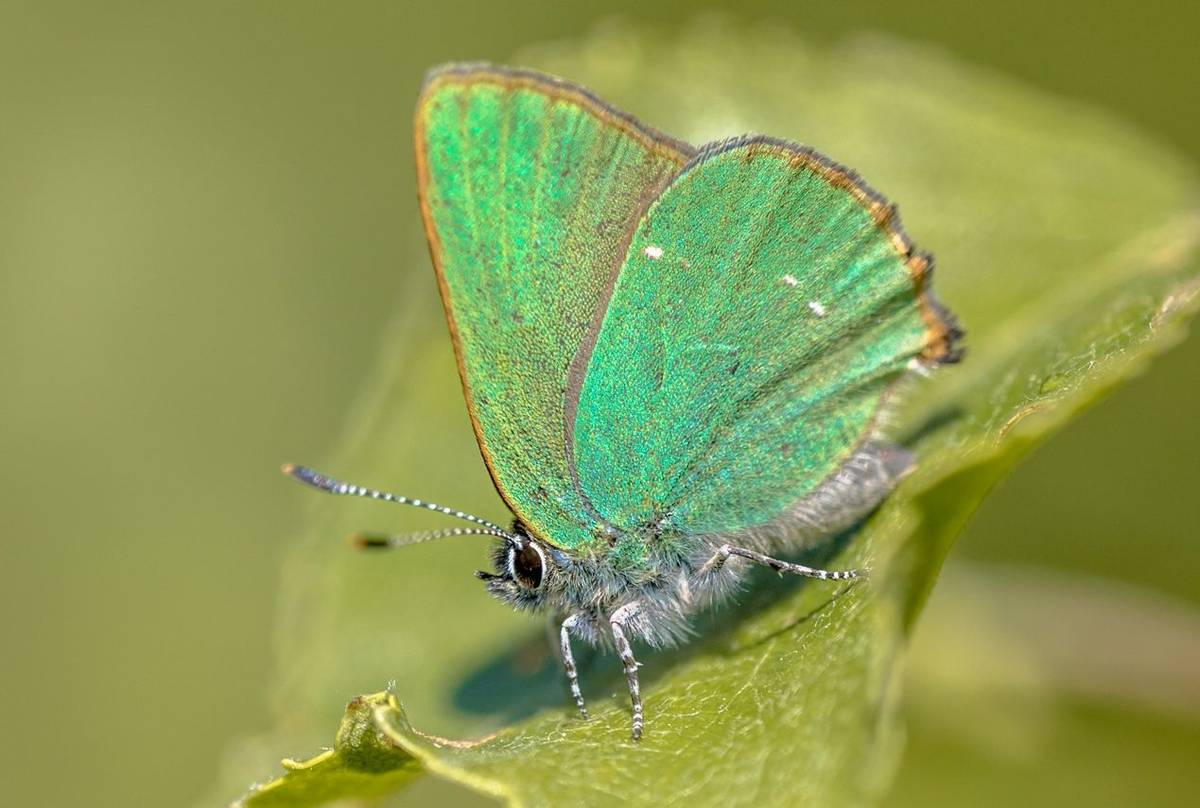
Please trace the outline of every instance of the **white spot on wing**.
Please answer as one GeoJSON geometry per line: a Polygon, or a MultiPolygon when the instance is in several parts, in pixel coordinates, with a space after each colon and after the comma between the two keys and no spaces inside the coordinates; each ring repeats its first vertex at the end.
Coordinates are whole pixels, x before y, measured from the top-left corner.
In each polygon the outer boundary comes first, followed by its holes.
{"type": "Polygon", "coordinates": [[[785,274],[782,278],[782,281],[786,284],[791,287],[796,287],[799,283],[797,279],[793,276],[789,274],[785,274]]]}
{"type": "Polygon", "coordinates": [[[923,377],[929,377],[931,374],[931,369],[917,358],[912,358],[907,364],[908,369],[923,377]]]}
{"type": "Polygon", "coordinates": [[[818,301],[814,300],[808,303],[808,308],[818,317],[823,317],[826,315],[827,311],[824,305],[818,301]]]}
{"type": "Polygon", "coordinates": [[[663,250],[661,247],[654,245],[649,245],[643,250],[646,257],[652,260],[657,260],[663,256],[663,250]]]}

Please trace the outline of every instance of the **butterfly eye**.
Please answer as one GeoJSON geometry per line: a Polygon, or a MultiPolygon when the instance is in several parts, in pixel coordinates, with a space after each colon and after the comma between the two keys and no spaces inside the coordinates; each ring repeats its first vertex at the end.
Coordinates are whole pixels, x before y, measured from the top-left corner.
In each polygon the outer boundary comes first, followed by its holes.
{"type": "Polygon", "coordinates": [[[520,549],[510,549],[509,563],[512,576],[520,586],[531,591],[539,588],[543,580],[544,564],[544,558],[540,549],[531,541],[526,541],[520,549]]]}

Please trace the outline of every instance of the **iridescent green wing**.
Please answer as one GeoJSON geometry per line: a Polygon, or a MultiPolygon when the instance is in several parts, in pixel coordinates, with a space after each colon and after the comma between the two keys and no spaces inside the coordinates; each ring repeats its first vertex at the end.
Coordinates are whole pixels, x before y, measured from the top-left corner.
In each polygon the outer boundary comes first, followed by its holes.
{"type": "Polygon", "coordinates": [[[640,211],[694,153],[691,147],[670,139],[613,110],[577,86],[537,74],[482,65],[452,65],[434,71],[427,79],[416,111],[415,138],[421,205],[468,407],[481,450],[497,488],[512,511],[539,537],[563,547],[577,546],[595,521],[578,495],[567,454],[564,396],[569,367],[619,266],[640,211]]]}
{"type": "Polygon", "coordinates": [[[800,146],[754,136],[707,147],[661,194],[638,224],[582,379],[573,437],[578,476],[584,494],[604,518],[625,532],[648,528],[687,535],[720,533],[770,524],[839,471],[872,436],[889,387],[911,367],[954,360],[956,327],[927,291],[930,260],[914,251],[897,224],[894,208],[845,169],[800,146]]]}

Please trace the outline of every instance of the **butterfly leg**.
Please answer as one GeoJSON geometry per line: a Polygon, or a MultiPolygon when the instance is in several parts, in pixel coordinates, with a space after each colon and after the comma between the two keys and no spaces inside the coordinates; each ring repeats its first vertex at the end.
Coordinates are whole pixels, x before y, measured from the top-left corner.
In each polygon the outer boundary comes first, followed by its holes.
{"type": "Polygon", "coordinates": [[[641,738],[644,722],[644,714],[638,675],[639,666],[632,653],[631,647],[625,633],[625,623],[637,613],[639,606],[635,601],[616,609],[610,617],[610,625],[616,649],[622,662],[630,694],[632,709],[632,739],[636,741],[641,738]]]}
{"type": "Polygon", "coordinates": [[[721,569],[730,556],[738,556],[771,568],[779,572],[786,572],[807,577],[825,580],[841,580],[865,577],[866,570],[831,571],[809,567],[776,559],[747,549],[725,544],[720,547],[712,557],[701,569],[702,573],[714,573],[721,569]]]}
{"type": "Polygon", "coordinates": [[[570,643],[570,632],[581,618],[581,614],[577,613],[566,618],[562,623],[560,629],[560,645],[562,662],[567,675],[572,695],[582,718],[587,720],[589,716],[579,685],[577,670],[570,643]]]}

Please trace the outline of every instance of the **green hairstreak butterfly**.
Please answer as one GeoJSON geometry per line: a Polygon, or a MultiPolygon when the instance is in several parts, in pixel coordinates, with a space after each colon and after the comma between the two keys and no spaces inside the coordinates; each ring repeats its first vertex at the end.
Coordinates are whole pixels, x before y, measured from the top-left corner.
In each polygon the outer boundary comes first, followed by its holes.
{"type": "Polygon", "coordinates": [[[631,638],[660,646],[681,640],[694,613],[727,597],[752,563],[820,580],[854,578],[861,572],[818,570],[778,559],[854,524],[880,503],[911,463],[909,454],[880,437],[879,421],[898,380],[959,359],[960,329],[930,291],[931,257],[914,249],[890,204],[851,171],[808,148],[766,136],[741,136],[696,148],[641,124],[578,86],[540,73],[479,64],[454,64],[429,73],[416,110],[415,141],[421,207],[472,425],[496,488],[515,518],[510,528],[441,506],[340,482],[303,467],[284,467],[294,477],[331,493],[370,497],[437,510],[474,526],[365,540],[368,546],[391,546],[453,535],[495,536],[494,571],[477,573],[494,596],[517,607],[558,615],[561,656],[578,709],[586,717],[571,648],[572,637],[615,649],[623,664],[631,696],[633,737],[643,732],[643,710],[631,638]]]}

